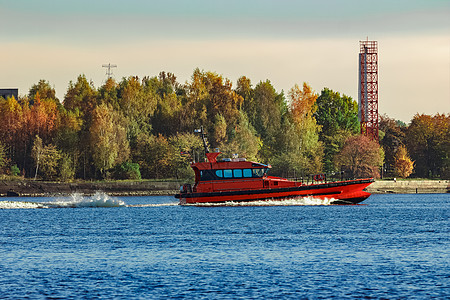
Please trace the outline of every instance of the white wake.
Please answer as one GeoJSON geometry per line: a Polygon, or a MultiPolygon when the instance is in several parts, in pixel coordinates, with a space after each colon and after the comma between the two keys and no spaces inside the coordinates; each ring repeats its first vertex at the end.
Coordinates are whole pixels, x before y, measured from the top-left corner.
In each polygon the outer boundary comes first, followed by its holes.
{"type": "Polygon", "coordinates": [[[301,198],[289,198],[280,200],[268,199],[270,200],[248,201],[239,201],[237,202],[233,201],[218,203],[205,203],[185,204],[183,205],[190,206],[208,206],[206,207],[213,206],[304,206],[327,205],[331,205],[337,199],[331,198],[320,199],[311,197],[305,197],[301,198]]]}
{"type": "Polygon", "coordinates": [[[47,202],[16,201],[0,201],[0,209],[26,209],[49,208],[73,208],[96,207],[122,207],[126,206],[125,202],[119,199],[110,196],[102,192],[97,192],[93,195],[89,196],[78,193],[75,193],[67,197],[59,197],[53,201],[47,202]]]}

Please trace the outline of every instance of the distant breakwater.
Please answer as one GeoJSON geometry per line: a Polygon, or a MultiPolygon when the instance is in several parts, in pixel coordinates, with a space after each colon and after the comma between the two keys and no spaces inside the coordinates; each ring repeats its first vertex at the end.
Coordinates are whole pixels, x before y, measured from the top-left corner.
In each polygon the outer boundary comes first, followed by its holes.
{"type": "MultiPolygon", "coordinates": [[[[75,193],[80,193],[90,195],[100,191],[113,196],[143,196],[166,195],[173,195],[177,193],[182,182],[172,181],[113,181],[91,182],[87,181],[79,182],[51,182],[27,180],[12,181],[2,180],[0,183],[0,197],[11,196],[33,197],[46,196],[54,196],[69,195],[75,193]]],[[[388,193],[450,193],[450,180],[378,180],[365,189],[369,192],[381,194],[388,193]]]]}
{"type": "Polygon", "coordinates": [[[450,193],[450,180],[378,180],[365,189],[366,191],[372,193],[384,194],[388,193],[405,194],[418,193],[422,194],[431,193],[450,193]]]}

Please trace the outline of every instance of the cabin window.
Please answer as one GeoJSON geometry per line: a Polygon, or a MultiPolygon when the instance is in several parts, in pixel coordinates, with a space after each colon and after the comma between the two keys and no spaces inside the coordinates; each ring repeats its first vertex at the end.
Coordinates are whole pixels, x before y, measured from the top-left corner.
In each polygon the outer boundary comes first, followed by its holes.
{"type": "Polygon", "coordinates": [[[214,180],[215,178],[214,173],[212,171],[208,170],[205,170],[200,172],[202,182],[203,181],[214,180]]]}
{"type": "Polygon", "coordinates": [[[220,178],[224,177],[223,176],[223,170],[216,170],[216,176],[220,178]]]}
{"type": "Polygon", "coordinates": [[[244,169],[243,172],[243,177],[251,178],[253,176],[252,174],[252,170],[250,169],[244,169]]]}
{"type": "Polygon", "coordinates": [[[236,178],[242,178],[242,169],[234,169],[233,172],[233,177],[236,178]]]}
{"type": "Polygon", "coordinates": [[[260,169],[252,169],[253,173],[253,177],[263,177],[264,173],[264,169],[262,168],[260,169]]]}
{"type": "Polygon", "coordinates": [[[224,177],[227,178],[232,178],[233,174],[233,173],[231,169],[227,169],[223,170],[224,177]]]}

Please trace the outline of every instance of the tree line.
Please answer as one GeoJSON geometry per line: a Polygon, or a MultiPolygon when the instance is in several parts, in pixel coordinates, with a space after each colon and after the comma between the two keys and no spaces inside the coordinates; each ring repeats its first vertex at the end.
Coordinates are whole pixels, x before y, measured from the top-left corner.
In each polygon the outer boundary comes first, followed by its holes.
{"type": "Polygon", "coordinates": [[[16,98],[0,99],[0,173],[46,180],[172,178],[188,179],[193,177],[189,162],[203,160],[204,152],[201,138],[193,132],[202,126],[207,134],[210,148],[219,148],[223,157],[231,157],[236,153],[245,158],[271,164],[273,175],[296,177],[322,172],[339,172],[344,170],[352,176],[380,177],[380,171],[403,177],[411,175],[429,178],[448,178],[450,172],[448,155],[450,151],[450,115],[438,114],[434,116],[416,115],[408,126],[385,116],[380,117],[380,143],[359,136],[358,105],[352,98],[326,88],[317,95],[308,84],[296,85],[285,94],[276,90],[269,80],[262,81],[253,86],[249,78],[243,76],[238,79],[235,88],[230,80],[214,72],[195,69],[189,81],[181,84],[173,73],[162,72],[157,76],[140,78],[131,76],[118,81],[110,78],[98,88],[83,75],[70,82],[62,102],[56,98],[56,93],[47,80],[41,80],[32,86],[27,95],[16,98]]]}

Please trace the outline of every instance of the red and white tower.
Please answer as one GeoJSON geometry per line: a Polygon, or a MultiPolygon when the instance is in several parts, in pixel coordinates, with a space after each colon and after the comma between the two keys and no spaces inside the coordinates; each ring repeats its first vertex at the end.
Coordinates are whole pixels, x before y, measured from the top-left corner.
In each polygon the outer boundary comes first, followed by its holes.
{"type": "Polygon", "coordinates": [[[358,96],[359,117],[361,128],[361,133],[378,142],[378,48],[377,41],[370,41],[360,41],[359,66],[359,98],[358,96]]]}

